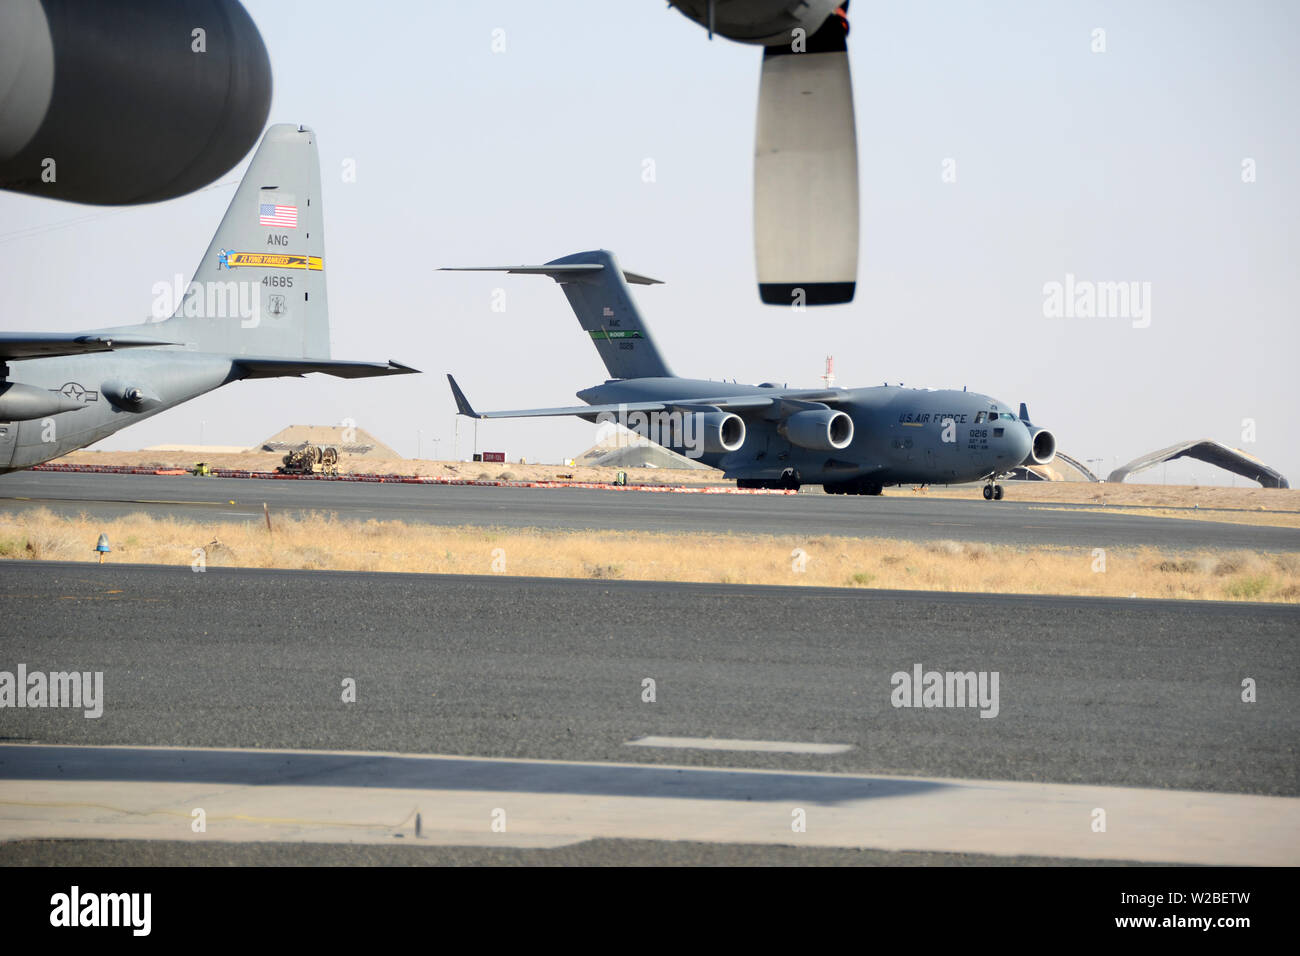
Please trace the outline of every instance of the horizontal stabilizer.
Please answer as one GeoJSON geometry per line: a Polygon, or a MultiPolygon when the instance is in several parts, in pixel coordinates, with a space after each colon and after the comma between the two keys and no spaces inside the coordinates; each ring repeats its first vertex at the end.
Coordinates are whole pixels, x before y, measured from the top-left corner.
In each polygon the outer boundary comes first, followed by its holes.
{"type": "Polygon", "coordinates": [[[354,362],[331,360],[300,360],[276,358],[242,358],[235,359],[235,365],[244,373],[239,377],[247,379],[300,376],[317,372],[348,379],[418,373],[416,369],[391,361],[384,363],[354,362]]]}
{"type": "Polygon", "coordinates": [[[133,335],[34,333],[0,333],[0,359],[13,360],[54,357],[107,352],[120,349],[178,345],[182,343],[133,335]]]}
{"type": "Polygon", "coordinates": [[[630,294],[629,284],[662,284],[656,280],[623,270],[612,252],[605,250],[593,250],[574,254],[539,265],[449,268],[440,271],[503,271],[507,273],[545,275],[555,280],[567,298],[583,330],[588,333],[612,379],[672,376],[630,294]]]}

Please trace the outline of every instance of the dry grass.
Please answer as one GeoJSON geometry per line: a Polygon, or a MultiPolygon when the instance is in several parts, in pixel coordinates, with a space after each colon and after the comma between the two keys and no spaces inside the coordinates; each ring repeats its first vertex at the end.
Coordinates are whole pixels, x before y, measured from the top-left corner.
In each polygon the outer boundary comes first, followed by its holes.
{"type": "Polygon", "coordinates": [[[1300,602],[1300,552],[1271,555],[1245,551],[1185,553],[1147,549],[1106,552],[1103,572],[1092,549],[1010,547],[947,541],[917,543],[888,539],[755,535],[686,535],[654,533],[531,530],[413,525],[395,521],[342,521],[328,514],[273,519],[273,534],[261,522],[196,522],[132,515],[109,521],[57,516],[46,509],[0,514],[0,558],[97,561],[92,550],[100,532],[106,532],[114,549],[108,561],[190,566],[200,559],[210,568],[225,566],[469,574],[499,573],[524,576],[918,589],[939,591],[1022,593],[1196,599],[1300,602]]]}
{"type": "MultiPolygon", "coordinates": [[[[1300,489],[1282,489],[1196,485],[1152,485],[1121,483],[1060,482],[1003,482],[1010,500],[1044,504],[1086,504],[1100,507],[1120,506],[1126,509],[1197,509],[1201,513],[1171,512],[1161,516],[1227,520],[1216,512],[1252,512],[1263,516],[1276,515],[1300,516],[1300,489]]],[[[970,487],[933,487],[919,491],[906,487],[886,489],[886,495],[973,499],[979,497],[979,489],[970,487]]]]}
{"type": "MultiPolygon", "coordinates": [[[[1188,520],[1206,521],[1257,526],[1300,528],[1300,513],[1277,511],[1255,511],[1200,508],[1193,510],[1150,507],[1134,507],[1114,508],[1095,507],[1087,509],[1091,513],[1119,516],[1144,516],[1188,520]]],[[[1035,506],[1032,510],[1064,510],[1048,506],[1035,506]]]]}

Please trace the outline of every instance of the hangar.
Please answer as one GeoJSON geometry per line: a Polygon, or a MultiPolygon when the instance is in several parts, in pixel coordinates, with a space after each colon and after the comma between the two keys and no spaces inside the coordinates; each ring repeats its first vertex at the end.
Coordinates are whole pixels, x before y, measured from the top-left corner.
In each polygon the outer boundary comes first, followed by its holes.
{"type": "Polygon", "coordinates": [[[1282,474],[1249,454],[1209,439],[1187,441],[1144,455],[1111,472],[1107,480],[1111,482],[1122,482],[1130,475],[1145,470],[1163,462],[1185,457],[1203,461],[1259,483],[1264,488],[1289,488],[1289,482],[1282,474]]]}
{"type": "Polygon", "coordinates": [[[1016,480],[1039,481],[1075,481],[1098,482],[1098,477],[1082,462],[1057,449],[1053,462],[1047,465],[1021,465],[1011,470],[1011,474],[1016,480]]]}
{"type": "Polygon", "coordinates": [[[674,469],[713,470],[701,462],[674,452],[621,425],[613,425],[612,429],[602,426],[598,431],[598,443],[574,459],[575,465],[591,467],[650,467],[674,469]]]}

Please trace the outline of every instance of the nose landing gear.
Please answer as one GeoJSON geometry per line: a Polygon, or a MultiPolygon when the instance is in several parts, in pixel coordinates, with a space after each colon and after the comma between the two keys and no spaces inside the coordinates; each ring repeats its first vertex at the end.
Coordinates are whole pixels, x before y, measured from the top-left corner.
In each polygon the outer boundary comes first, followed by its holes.
{"type": "Polygon", "coordinates": [[[994,483],[991,477],[983,489],[983,496],[985,500],[1001,500],[1003,497],[1003,489],[1001,485],[994,483]]]}

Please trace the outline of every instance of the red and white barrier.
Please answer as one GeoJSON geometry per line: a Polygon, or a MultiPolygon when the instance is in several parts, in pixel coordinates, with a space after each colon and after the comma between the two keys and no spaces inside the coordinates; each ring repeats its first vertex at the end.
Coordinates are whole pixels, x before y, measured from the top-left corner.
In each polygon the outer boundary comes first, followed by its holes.
{"type": "MultiPolygon", "coordinates": [[[[606,482],[552,481],[518,481],[514,480],[451,478],[442,476],[423,476],[360,474],[336,475],[310,474],[292,474],[213,468],[209,471],[212,477],[248,479],[330,481],[353,482],[558,489],[563,488],[691,494],[791,495],[797,492],[787,489],[743,489],[719,486],[622,485],[606,482]]],[[[128,475],[189,476],[190,472],[177,469],[164,469],[129,466],[48,463],[32,467],[33,471],[72,473],[94,473],[128,475]]]]}

